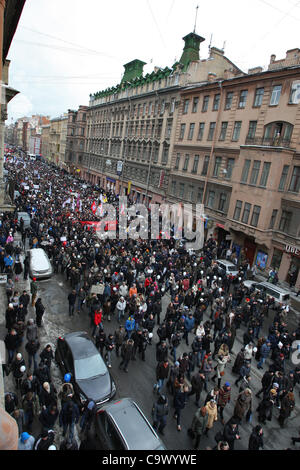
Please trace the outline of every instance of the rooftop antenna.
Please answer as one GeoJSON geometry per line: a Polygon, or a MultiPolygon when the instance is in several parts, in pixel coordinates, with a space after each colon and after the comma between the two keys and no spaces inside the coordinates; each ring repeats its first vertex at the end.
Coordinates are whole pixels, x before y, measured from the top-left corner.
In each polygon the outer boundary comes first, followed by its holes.
{"type": "Polygon", "coordinates": [[[211,34],[209,46],[209,52],[210,52],[212,44],[212,42],[213,34],[211,34]]]}
{"type": "Polygon", "coordinates": [[[196,10],[195,21],[193,33],[195,33],[196,27],[197,17],[199,6],[200,5],[197,5],[196,10]]]}
{"type": "Polygon", "coordinates": [[[223,46],[223,52],[225,52],[225,49],[226,41],[224,41],[223,46]]]}

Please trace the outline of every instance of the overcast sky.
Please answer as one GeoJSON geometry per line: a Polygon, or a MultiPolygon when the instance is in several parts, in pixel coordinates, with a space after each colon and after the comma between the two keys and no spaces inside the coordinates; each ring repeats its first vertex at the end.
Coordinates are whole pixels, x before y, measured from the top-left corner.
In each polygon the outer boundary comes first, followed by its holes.
{"type": "Polygon", "coordinates": [[[182,37],[194,30],[196,6],[199,5],[195,32],[207,39],[200,45],[200,59],[207,58],[209,45],[212,35],[212,45],[222,49],[225,42],[225,55],[246,73],[249,68],[260,65],[266,68],[273,53],[278,58],[284,58],[287,50],[300,47],[299,31],[300,21],[300,0],[226,0],[211,0],[206,2],[199,0],[84,0],[27,0],[7,58],[11,60],[10,71],[10,85],[21,92],[8,105],[8,125],[23,116],[35,114],[48,115],[53,118],[81,105],[88,105],[90,94],[120,83],[124,70],[123,65],[134,59],[139,59],[147,63],[143,72],[151,72],[155,66],[163,67],[170,66],[181,57],[184,44],[182,37]]]}

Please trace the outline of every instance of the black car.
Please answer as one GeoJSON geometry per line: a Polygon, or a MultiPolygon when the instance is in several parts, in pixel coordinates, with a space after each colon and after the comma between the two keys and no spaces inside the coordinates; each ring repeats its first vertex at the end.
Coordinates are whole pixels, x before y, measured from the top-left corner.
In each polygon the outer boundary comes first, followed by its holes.
{"type": "Polygon", "coordinates": [[[94,444],[96,450],[166,450],[164,445],[143,413],[136,403],[130,398],[124,398],[108,403],[99,408],[95,416],[94,431],[94,444]]]}
{"type": "Polygon", "coordinates": [[[57,347],[55,353],[55,359],[59,366],[63,374],[70,373],[72,378],[71,379],[75,394],[75,398],[81,406],[90,398],[99,406],[113,398],[116,392],[115,384],[111,377],[106,365],[101,355],[92,341],[86,332],[73,332],[58,338],[57,343],[57,347]]]}

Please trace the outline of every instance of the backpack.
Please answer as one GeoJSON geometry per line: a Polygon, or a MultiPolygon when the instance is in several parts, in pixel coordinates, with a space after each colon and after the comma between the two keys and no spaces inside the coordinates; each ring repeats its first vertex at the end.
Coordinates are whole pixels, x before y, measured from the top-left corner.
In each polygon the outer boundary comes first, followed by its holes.
{"type": "Polygon", "coordinates": [[[68,402],[66,406],[65,417],[65,421],[68,423],[72,423],[73,417],[73,404],[71,400],[70,402],[68,402]]]}

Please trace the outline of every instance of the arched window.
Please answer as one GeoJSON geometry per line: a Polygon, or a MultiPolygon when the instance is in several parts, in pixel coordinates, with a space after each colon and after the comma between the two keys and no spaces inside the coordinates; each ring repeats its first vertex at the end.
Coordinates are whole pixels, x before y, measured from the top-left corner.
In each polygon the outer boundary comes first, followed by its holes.
{"type": "Polygon", "coordinates": [[[273,146],[289,146],[293,130],[293,125],[287,122],[281,121],[275,121],[277,122],[272,122],[266,125],[264,131],[263,144],[273,146]]]}

